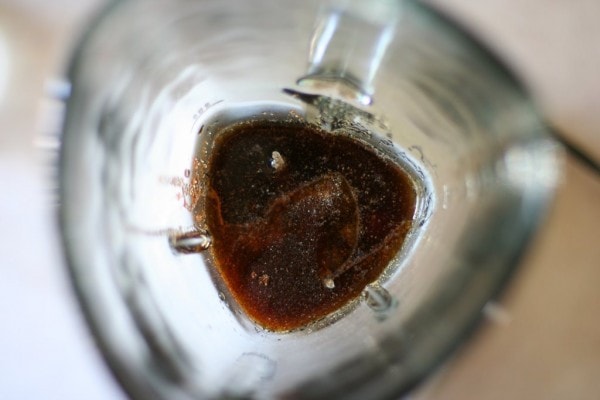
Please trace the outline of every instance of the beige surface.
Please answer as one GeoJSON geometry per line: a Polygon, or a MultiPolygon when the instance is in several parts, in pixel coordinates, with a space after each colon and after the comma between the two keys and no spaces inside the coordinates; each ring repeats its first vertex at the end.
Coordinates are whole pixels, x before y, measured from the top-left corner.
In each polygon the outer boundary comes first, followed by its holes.
{"type": "Polygon", "coordinates": [[[415,393],[414,399],[595,399],[600,397],[600,319],[598,309],[600,305],[600,177],[568,158],[564,179],[544,228],[526,257],[521,268],[501,300],[503,311],[497,321],[489,318],[474,336],[438,374],[415,393]]]}
{"type": "Polygon", "coordinates": [[[69,42],[69,34],[80,20],[86,7],[59,8],[68,0],[48,2],[24,0],[0,1],[0,286],[0,400],[116,400],[124,398],[108,372],[96,350],[80,315],[61,260],[54,211],[49,200],[48,149],[36,145],[45,133],[56,132],[56,104],[45,96],[46,85],[59,69],[69,42]]]}
{"type": "MultiPolygon", "coordinates": [[[[60,71],[70,41],[94,0],[80,1],[4,0],[0,5],[0,41],[7,43],[10,57],[3,60],[9,69],[0,69],[0,84],[5,77],[5,90],[0,86],[0,178],[4,190],[0,198],[0,263],[1,281],[0,313],[3,325],[0,346],[0,398],[87,399],[115,399],[121,396],[120,392],[106,388],[113,385],[91,344],[76,313],[71,293],[64,281],[55,233],[51,228],[52,216],[39,198],[43,173],[39,156],[32,144],[36,136],[51,125],[41,122],[49,105],[41,101],[45,84],[60,71]],[[32,240],[31,232],[40,233],[43,245],[35,246],[35,251],[22,244],[32,240]],[[25,219],[19,217],[25,208],[29,217],[25,219]]],[[[600,396],[600,285],[600,179],[569,158],[563,184],[543,229],[501,302],[504,309],[496,310],[497,322],[487,322],[441,371],[410,397],[420,399],[596,399],[600,396]]],[[[525,0],[509,2],[500,0],[434,0],[459,17],[503,55],[527,82],[550,120],[562,128],[565,134],[600,159],[600,79],[596,76],[600,70],[600,0],[525,0]]]]}
{"type": "MultiPolygon", "coordinates": [[[[564,179],[547,220],[521,267],[502,299],[498,322],[487,322],[440,372],[411,396],[420,399],[600,399],[600,239],[600,176],[583,167],[574,158],[567,158],[564,179]]],[[[600,160],[600,36],[600,2],[593,0],[554,1],[540,0],[505,1],[501,0],[483,0],[472,2],[461,0],[430,1],[454,16],[502,56],[527,83],[537,102],[551,123],[560,128],[561,135],[580,146],[596,160],[600,160]]]]}
{"type": "Polygon", "coordinates": [[[425,0],[444,10],[464,25],[505,60],[525,82],[550,122],[561,129],[570,140],[583,147],[600,163],[600,80],[598,76],[600,72],[600,0],[521,0],[517,1],[497,0],[425,0]]]}

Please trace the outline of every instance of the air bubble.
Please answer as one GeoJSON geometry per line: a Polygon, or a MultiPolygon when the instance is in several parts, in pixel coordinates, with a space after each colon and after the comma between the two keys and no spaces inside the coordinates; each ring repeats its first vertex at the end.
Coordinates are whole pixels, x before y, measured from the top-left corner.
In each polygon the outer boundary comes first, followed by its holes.
{"type": "Polygon", "coordinates": [[[264,354],[251,352],[249,353],[244,353],[236,360],[228,371],[226,377],[226,391],[221,398],[239,399],[255,398],[256,391],[260,389],[265,383],[274,377],[277,370],[277,363],[264,354]]]}
{"type": "Polygon", "coordinates": [[[183,254],[199,253],[208,249],[212,245],[212,240],[207,231],[192,231],[184,233],[173,235],[169,237],[169,243],[174,250],[183,254]]]}

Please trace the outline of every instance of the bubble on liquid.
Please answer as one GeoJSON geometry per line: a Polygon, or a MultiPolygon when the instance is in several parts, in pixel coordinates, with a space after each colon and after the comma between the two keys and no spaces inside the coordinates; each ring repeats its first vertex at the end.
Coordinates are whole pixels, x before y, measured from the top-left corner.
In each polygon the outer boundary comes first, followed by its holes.
{"type": "Polygon", "coordinates": [[[282,170],[285,166],[285,161],[282,155],[277,151],[273,151],[271,157],[270,162],[269,162],[271,167],[277,171],[278,171],[282,170]]]}
{"type": "Polygon", "coordinates": [[[326,288],[330,289],[334,289],[335,288],[335,284],[334,280],[330,278],[325,278],[327,279],[323,279],[323,284],[326,288]]]}
{"type": "Polygon", "coordinates": [[[174,250],[182,254],[199,253],[208,249],[212,243],[212,239],[209,233],[205,231],[192,231],[184,233],[176,234],[169,237],[169,243],[174,250]]]}
{"type": "Polygon", "coordinates": [[[386,319],[395,308],[397,306],[397,302],[387,290],[377,285],[366,285],[364,292],[364,299],[368,307],[376,313],[376,317],[381,320],[386,319]]]}

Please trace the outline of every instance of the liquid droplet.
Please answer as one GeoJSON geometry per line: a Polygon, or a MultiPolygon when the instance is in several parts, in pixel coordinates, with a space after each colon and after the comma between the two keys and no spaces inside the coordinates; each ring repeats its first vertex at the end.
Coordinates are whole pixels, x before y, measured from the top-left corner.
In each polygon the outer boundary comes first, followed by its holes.
{"type": "Polygon", "coordinates": [[[185,233],[177,234],[169,237],[169,243],[174,250],[183,254],[199,253],[208,249],[212,245],[212,240],[208,232],[202,231],[193,231],[185,233]]]}
{"type": "Polygon", "coordinates": [[[365,287],[364,294],[365,301],[368,307],[378,314],[377,315],[378,319],[385,319],[397,304],[397,302],[386,289],[376,285],[369,285],[365,287]]]}
{"type": "Polygon", "coordinates": [[[273,379],[277,370],[277,363],[262,353],[257,353],[252,352],[248,353],[243,353],[233,364],[229,370],[226,377],[227,383],[224,398],[240,399],[255,398],[254,393],[266,382],[273,379]]]}

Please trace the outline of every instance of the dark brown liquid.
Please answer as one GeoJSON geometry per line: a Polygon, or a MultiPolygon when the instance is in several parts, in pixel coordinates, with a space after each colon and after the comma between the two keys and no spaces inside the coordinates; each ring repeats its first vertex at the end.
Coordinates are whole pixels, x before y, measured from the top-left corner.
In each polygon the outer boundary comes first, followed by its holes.
{"type": "Polygon", "coordinates": [[[209,161],[205,210],[206,223],[213,239],[212,251],[217,270],[234,298],[251,319],[266,328],[275,331],[292,330],[321,319],[358,296],[366,285],[376,280],[400,248],[412,223],[416,200],[415,188],[407,174],[394,163],[377,155],[367,146],[351,138],[330,134],[310,125],[262,121],[242,124],[228,128],[217,138],[209,161]]]}

